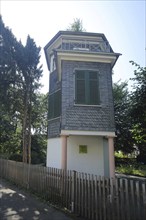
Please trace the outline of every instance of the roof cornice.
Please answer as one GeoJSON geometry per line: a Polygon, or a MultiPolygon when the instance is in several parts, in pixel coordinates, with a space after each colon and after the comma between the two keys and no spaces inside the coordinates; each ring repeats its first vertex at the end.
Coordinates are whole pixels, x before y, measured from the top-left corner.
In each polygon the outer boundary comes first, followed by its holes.
{"type": "Polygon", "coordinates": [[[61,36],[70,36],[68,35],[78,36],[93,37],[102,37],[104,41],[105,40],[107,43],[108,41],[104,34],[100,33],[84,32],[67,31],[59,31],[46,45],[44,48],[45,51],[50,45],[51,45],[61,36]]]}

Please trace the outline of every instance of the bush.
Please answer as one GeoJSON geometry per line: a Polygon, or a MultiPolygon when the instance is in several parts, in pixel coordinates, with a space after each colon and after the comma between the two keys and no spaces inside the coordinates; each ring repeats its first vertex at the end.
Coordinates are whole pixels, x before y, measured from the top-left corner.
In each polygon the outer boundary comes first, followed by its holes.
{"type": "Polygon", "coordinates": [[[144,154],[139,154],[137,157],[137,162],[140,163],[145,164],[146,166],[146,155],[144,154]]]}
{"type": "Polygon", "coordinates": [[[13,154],[11,155],[10,155],[8,159],[10,160],[19,161],[17,162],[22,162],[22,155],[20,154],[13,154]]]}

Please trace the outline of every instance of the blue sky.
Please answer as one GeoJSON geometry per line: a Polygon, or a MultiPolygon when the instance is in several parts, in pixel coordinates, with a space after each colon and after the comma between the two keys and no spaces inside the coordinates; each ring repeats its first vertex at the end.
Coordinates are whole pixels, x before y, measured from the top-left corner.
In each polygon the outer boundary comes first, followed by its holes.
{"type": "Polygon", "coordinates": [[[146,2],[142,0],[118,1],[108,0],[110,1],[98,1],[100,0],[93,1],[89,0],[75,1],[45,1],[41,0],[35,1],[36,0],[31,1],[25,0],[26,1],[1,0],[0,4],[1,12],[5,25],[11,28],[15,36],[25,44],[26,38],[28,34],[34,39],[37,45],[42,47],[41,56],[41,62],[43,65],[44,75],[41,83],[45,85],[41,92],[48,92],[49,73],[47,69],[43,48],[56,33],[60,30],[64,30],[72,23],[74,18],[78,18],[82,19],[84,28],[89,32],[104,33],[108,40],[114,51],[122,54],[114,67],[113,81],[116,82],[121,79],[123,81],[127,80],[135,75],[132,74],[134,69],[128,61],[133,60],[142,66],[146,66],[146,2]]]}

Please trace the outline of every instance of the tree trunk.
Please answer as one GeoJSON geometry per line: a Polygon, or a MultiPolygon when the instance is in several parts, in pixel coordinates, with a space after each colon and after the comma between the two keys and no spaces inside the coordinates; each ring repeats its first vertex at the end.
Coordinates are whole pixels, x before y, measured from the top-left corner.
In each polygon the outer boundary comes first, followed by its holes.
{"type": "Polygon", "coordinates": [[[32,91],[31,86],[30,84],[30,92],[29,96],[30,100],[29,101],[29,106],[28,121],[28,163],[31,164],[31,121],[32,107],[32,93],[31,89],[32,91]]]}
{"type": "Polygon", "coordinates": [[[27,122],[28,108],[28,94],[26,90],[24,100],[24,107],[23,122],[23,133],[22,131],[23,135],[22,133],[23,137],[23,162],[26,163],[27,163],[27,122]]]}

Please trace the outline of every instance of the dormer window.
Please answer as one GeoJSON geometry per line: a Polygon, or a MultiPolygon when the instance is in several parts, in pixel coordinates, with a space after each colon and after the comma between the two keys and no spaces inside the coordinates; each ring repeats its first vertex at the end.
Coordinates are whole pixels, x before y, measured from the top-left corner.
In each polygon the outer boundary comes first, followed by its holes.
{"type": "Polygon", "coordinates": [[[98,105],[100,104],[99,93],[99,75],[98,71],[90,70],[76,70],[75,73],[75,104],[88,105],[98,105]]]}

